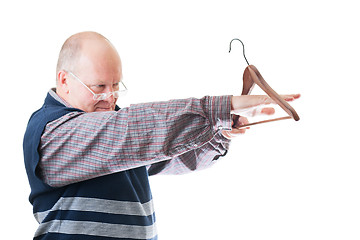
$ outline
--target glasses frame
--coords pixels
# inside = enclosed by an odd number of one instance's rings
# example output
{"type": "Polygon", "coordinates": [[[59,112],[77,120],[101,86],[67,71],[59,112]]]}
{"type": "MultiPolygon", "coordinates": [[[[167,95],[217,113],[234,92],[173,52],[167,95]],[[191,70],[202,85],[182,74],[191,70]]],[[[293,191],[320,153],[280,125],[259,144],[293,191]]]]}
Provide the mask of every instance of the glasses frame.
{"type": "Polygon", "coordinates": [[[81,81],[79,77],[78,78],[75,74],[70,71],[65,71],[68,73],[76,79],[86,88],[93,94],[93,98],[95,101],[99,101],[104,100],[108,98],[112,95],[115,97],[113,98],[118,98],[121,96],[126,94],[128,90],[127,89],[127,88],[123,82],[124,81],[120,81],[120,83],[124,86],[125,90],[119,90],[107,93],[101,93],[97,94],[92,91],[85,83],[81,81]]]}

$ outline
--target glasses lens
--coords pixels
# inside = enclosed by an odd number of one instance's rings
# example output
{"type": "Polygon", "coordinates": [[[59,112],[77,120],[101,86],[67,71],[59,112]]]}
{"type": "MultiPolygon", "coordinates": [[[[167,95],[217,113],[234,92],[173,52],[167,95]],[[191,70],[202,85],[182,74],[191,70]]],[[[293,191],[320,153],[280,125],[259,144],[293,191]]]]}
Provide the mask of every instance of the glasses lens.
{"type": "Polygon", "coordinates": [[[104,100],[108,98],[109,98],[112,94],[114,98],[120,98],[118,97],[126,95],[127,91],[128,90],[122,90],[120,91],[116,91],[107,93],[95,94],[93,97],[94,100],[99,101],[104,100]]]}
{"type": "Polygon", "coordinates": [[[128,90],[121,90],[119,91],[114,91],[113,94],[114,98],[118,98],[122,96],[126,95],[127,91],[128,90]]]}
{"type": "Polygon", "coordinates": [[[94,94],[93,99],[97,101],[105,100],[108,96],[108,94],[104,93],[100,93],[102,94],[94,94]]]}

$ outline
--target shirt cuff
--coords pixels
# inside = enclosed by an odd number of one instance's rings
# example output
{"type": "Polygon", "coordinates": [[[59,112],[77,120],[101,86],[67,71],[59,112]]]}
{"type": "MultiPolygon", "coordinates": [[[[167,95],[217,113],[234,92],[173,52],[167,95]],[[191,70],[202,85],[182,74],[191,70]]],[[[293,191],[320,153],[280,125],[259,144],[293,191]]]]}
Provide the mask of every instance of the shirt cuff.
{"type": "Polygon", "coordinates": [[[231,107],[231,95],[226,95],[228,96],[218,96],[210,97],[208,98],[209,114],[208,112],[209,119],[215,131],[216,132],[220,130],[231,130],[232,128],[231,107]]]}

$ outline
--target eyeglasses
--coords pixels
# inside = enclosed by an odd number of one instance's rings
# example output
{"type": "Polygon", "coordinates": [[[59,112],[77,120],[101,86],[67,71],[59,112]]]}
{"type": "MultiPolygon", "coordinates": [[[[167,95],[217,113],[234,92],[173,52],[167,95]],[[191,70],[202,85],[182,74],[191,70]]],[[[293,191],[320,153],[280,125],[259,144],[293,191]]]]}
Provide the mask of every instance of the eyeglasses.
{"type": "Polygon", "coordinates": [[[123,89],[107,93],[101,93],[97,94],[93,92],[90,88],[79,79],[76,75],[69,71],[65,71],[67,72],[71,75],[76,79],[85,87],[93,94],[93,98],[95,101],[99,101],[104,100],[108,98],[112,95],[115,97],[113,98],[120,98],[118,97],[123,96],[127,93],[127,89],[124,83],[121,81],[120,80],[121,85],[122,83],[123,89]]]}

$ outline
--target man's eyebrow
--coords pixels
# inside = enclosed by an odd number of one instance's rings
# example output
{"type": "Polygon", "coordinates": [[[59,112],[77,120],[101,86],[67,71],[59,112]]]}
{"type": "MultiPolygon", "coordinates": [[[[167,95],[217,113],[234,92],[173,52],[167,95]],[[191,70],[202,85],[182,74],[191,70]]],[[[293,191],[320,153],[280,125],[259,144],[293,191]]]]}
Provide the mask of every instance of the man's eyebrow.
{"type": "MultiPolygon", "coordinates": [[[[97,80],[93,80],[95,81],[89,85],[106,85],[111,84],[111,83],[107,83],[107,81],[98,79],[95,79],[97,80]]],[[[122,81],[120,80],[117,81],[112,83],[112,84],[112,85],[117,84],[118,84],[122,81]]]]}

